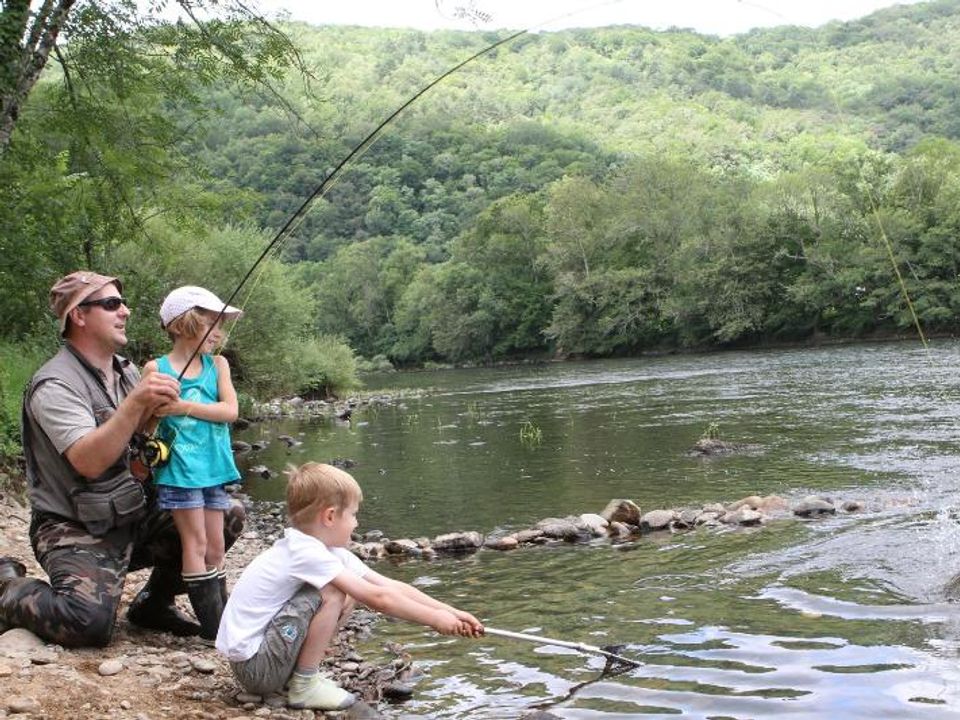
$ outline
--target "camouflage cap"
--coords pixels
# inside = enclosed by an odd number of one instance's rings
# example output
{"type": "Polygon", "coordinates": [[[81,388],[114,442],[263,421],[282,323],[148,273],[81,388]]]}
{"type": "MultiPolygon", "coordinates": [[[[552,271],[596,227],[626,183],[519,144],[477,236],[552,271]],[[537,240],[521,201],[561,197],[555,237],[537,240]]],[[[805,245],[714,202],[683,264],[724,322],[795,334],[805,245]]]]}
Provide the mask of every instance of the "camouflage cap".
{"type": "Polygon", "coordinates": [[[75,271],[58,280],[50,290],[50,308],[59,320],[61,336],[65,332],[68,313],[90,296],[105,286],[112,283],[122,293],[122,284],[117,278],[103,275],[88,271],[75,271]]]}

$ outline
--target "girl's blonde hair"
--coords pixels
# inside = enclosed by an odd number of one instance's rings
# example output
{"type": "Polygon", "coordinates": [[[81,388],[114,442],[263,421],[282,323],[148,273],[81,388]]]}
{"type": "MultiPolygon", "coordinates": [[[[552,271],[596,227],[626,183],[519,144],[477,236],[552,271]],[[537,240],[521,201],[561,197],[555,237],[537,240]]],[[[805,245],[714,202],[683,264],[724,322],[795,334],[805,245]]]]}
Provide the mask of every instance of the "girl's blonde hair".
{"type": "Polygon", "coordinates": [[[195,338],[201,336],[206,330],[210,323],[208,319],[210,311],[206,311],[198,307],[194,307],[175,318],[164,328],[171,340],[174,340],[176,336],[181,336],[189,338],[195,338]]]}
{"type": "Polygon", "coordinates": [[[287,511],[291,524],[296,528],[302,527],[314,517],[317,512],[327,507],[334,507],[339,513],[355,502],[359,504],[362,500],[362,491],[359,485],[351,475],[331,465],[313,462],[309,462],[297,467],[289,465],[286,472],[288,480],[286,495],[287,511]]]}

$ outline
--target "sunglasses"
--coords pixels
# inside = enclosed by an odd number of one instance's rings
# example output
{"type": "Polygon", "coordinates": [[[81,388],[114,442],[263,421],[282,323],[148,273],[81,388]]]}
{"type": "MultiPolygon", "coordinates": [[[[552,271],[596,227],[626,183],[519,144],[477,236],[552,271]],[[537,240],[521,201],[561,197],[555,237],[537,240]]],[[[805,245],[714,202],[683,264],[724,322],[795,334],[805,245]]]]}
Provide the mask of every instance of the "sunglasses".
{"type": "Polygon", "coordinates": [[[121,305],[127,305],[126,298],[114,296],[95,300],[89,300],[78,303],[78,307],[95,305],[100,307],[109,312],[114,312],[118,310],[121,305]]]}

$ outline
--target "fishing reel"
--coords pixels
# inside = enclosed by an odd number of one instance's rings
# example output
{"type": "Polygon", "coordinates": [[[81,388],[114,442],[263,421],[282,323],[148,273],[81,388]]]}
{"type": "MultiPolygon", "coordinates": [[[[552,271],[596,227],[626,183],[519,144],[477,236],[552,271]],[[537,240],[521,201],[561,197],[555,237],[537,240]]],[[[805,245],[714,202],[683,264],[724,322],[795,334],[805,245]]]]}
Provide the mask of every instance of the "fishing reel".
{"type": "Polygon", "coordinates": [[[147,436],[142,434],[138,434],[133,437],[132,445],[138,459],[148,468],[155,468],[163,466],[169,461],[170,455],[170,448],[166,443],[154,436],[147,436]]]}

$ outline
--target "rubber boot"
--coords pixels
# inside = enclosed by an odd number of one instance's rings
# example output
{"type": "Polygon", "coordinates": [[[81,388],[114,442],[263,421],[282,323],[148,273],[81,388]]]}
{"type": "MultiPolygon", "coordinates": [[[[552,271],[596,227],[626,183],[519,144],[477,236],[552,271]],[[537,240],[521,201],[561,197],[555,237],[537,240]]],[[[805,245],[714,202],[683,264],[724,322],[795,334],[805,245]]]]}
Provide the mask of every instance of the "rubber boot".
{"type": "Polygon", "coordinates": [[[218,570],[217,575],[219,585],[222,604],[225,607],[229,596],[227,588],[226,574],[224,570],[218,570]]]}
{"type": "Polygon", "coordinates": [[[191,575],[187,574],[183,576],[189,598],[200,625],[200,637],[205,640],[212,641],[216,638],[223,609],[223,603],[220,582],[216,570],[211,572],[191,575]]]}
{"type": "Polygon", "coordinates": [[[199,635],[201,627],[180,611],[174,603],[175,592],[181,583],[180,574],[163,568],[155,568],[147,582],[130,604],[127,614],[129,622],[143,628],[167,632],[183,637],[199,635]]]}

